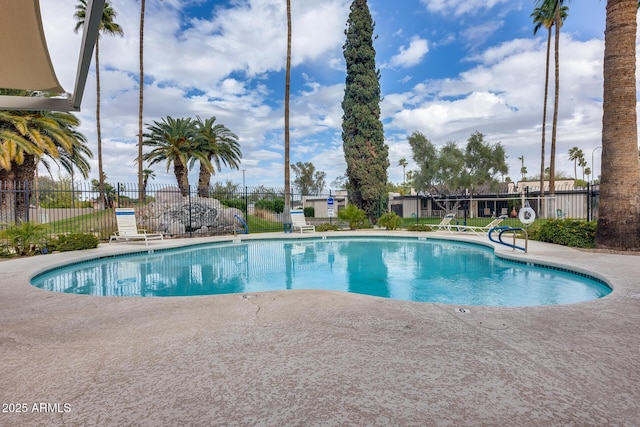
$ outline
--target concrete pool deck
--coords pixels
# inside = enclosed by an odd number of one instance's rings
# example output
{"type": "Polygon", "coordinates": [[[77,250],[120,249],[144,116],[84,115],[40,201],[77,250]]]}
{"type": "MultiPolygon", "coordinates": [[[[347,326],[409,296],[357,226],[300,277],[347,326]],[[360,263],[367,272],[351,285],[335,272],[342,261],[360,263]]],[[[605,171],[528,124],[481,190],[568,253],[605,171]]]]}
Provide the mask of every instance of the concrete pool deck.
{"type": "MultiPolygon", "coordinates": [[[[82,296],[49,292],[30,286],[29,279],[37,272],[60,263],[118,253],[230,239],[231,237],[168,240],[161,242],[104,244],[94,250],[56,254],[0,262],[0,426],[176,425],[226,426],[444,426],[477,425],[492,426],[638,426],[640,418],[640,257],[588,252],[531,241],[528,255],[498,246],[498,255],[566,267],[602,278],[614,288],[605,298],[585,303],[540,307],[480,307],[416,303],[329,291],[284,291],[181,298],[129,298],[82,296]]],[[[487,238],[439,232],[421,236],[488,243],[487,238]]],[[[296,234],[274,233],[265,237],[299,238],[296,234]]],[[[392,232],[394,236],[408,236],[416,233],[392,232]]],[[[357,235],[390,233],[358,231],[357,235]]]]}

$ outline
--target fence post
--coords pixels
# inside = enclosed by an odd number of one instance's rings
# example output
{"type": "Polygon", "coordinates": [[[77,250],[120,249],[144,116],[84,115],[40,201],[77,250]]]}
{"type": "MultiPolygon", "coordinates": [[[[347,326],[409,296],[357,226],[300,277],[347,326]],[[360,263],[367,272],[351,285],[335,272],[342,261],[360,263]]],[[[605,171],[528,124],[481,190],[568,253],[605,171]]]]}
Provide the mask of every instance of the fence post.
{"type": "Polygon", "coordinates": [[[245,220],[248,224],[248,189],[246,185],[244,187],[244,208],[245,220]]]}
{"type": "Polygon", "coordinates": [[[24,189],[25,189],[24,193],[25,205],[24,203],[25,208],[25,212],[26,222],[30,222],[30,208],[29,210],[30,202],[30,193],[29,195],[30,190],[29,185],[29,181],[25,181],[24,184],[24,189]]]}
{"type": "Polygon", "coordinates": [[[189,222],[189,229],[190,229],[189,233],[189,237],[193,237],[192,222],[192,209],[191,190],[191,185],[187,186],[188,192],[188,202],[189,222]]]}
{"type": "MultiPolygon", "coordinates": [[[[329,216],[330,224],[331,227],[332,225],[332,216],[329,216]]],[[[332,196],[331,189],[329,189],[329,198],[333,197],[332,196]]],[[[333,212],[337,212],[337,208],[336,211],[333,212]]]]}
{"type": "Polygon", "coordinates": [[[593,219],[593,188],[592,184],[589,182],[587,184],[587,213],[588,221],[592,221],[593,219]]]}

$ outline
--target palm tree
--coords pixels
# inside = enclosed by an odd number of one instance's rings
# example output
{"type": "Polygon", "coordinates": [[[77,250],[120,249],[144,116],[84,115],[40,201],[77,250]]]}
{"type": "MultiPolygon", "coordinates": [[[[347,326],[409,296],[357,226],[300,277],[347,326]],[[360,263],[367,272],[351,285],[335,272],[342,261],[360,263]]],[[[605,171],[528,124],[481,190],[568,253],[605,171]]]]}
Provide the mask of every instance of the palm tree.
{"type": "MultiPolygon", "coordinates": [[[[214,164],[219,172],[221,169],[221,163],[228,167],[232,168],[239,169],[241,154],[237,136],[222,124],[215,124],[216,116],[203,121],[198,115],[195,125],[198,135],[197,145],[193,150],[206,157],[206,162],[200,162],[200,166],[198,186],[198,195],[201,197],[209,197],[209,187],[211,176],[215,171],[214,164]]],[[[191,161],[196,160],[193,156],[191,161]]]]}
{"type": "MultiPolygon", "coordinates": [[[[100,200],[104,201],[104,190],[103,171],[102,152],[100,114],[100,77],[99,54],[99,45],[100,33],[114,36],[117,35],[123,36],[123,31],[119,24],[114,22],[117,14],[108,0],[106,0],[104,6],[100,23],[98,37],[95,43],[95,62],[96,84],[96,112],[97,144],[98,168],[100,187],[99,185],[100,200]]],[[[79,0],[74,16],[77,22],[73,32],[77,32],[84,27],[85,20],[86,16],[87,4],[86,0],[79,0]]],[[[100,208],[104,208],[103,204],[100,208]]]]}
{"type": "Polygon", "coordinates": [[[547,40],[544,95],[541,143],[540,183],[540,212],[544,213],[544,179],[545,157],[547,109],[550,59],[552,28],[554,20],[553,8],[548,2],[544,2],[541,7],[537,7],[531,15],[535,24],[533,34],[536,35],[540,28],[544,26],[547,30],[547,40]]]}
{"type": "Polygon", "coordinates": [[[582,179],[584,182],[585,174],[585,167],[587,166],[587,162],[583,154],[578,160],[578,166],[580,166],[582,170],[582,179]]]}
{"type": "Polygon", "coordinates": [[[602,146],[602,156],[599,217],[596,232],[596,246],[600,248],[640,250],[640,170],[638,162],[637,116],[636,109],[636,50],[637,14],[638,2],[634,0],[608,0],[606,9],[605,47],[603,68],[604,72],[602,146]]]}
{"type": "Polygon", "coordinates": [[[143,200],[146,200],[146,191],[149,179],[155,179],[155,173],[156,172],[151,169],[144,169],[143,172],[143,200]]]}
{"type": "Polygon", "coordinates": [[[8,190],[21,190],[26,191],[27,198],[16,197],[16,194],[5,193],[1,203],[3,211],[10,214],[14,211],[8,206],[15,203],[15,219],[26,219],[26,208],[28,204],[29,189],[35,181],[37,164],[41,159],[46,169],[50,170],[49,158],[71,174],[75,166],[86,179],[90,168],[87,159],[92,157],[90,150],[86,145],[86,138],[76,130],[80,123],[76,116],[67,112],[2,111],[0,112],[0,179],[8,190]]]}
{"type": "Polygon", "coordinates": [[[582,150],[577,147],[572,147],[568,152],[570,161],[574,161],[574,179],[578,180],[577,179],[577,165],[579,160],[584,159],[584,154],[582,150]]]}
{"type": "Polygon", "coordinates": [[[286,1],[287,15],[287,49],[286,58],[285,81],[284,123],[284,187],[285,205],[284,210],[285,222],[291,222],[288,217],[290,208],[290,131],[289,127],[290,91],[291,61],[291,45],[292,31],[291,8],[291,2],[288,0],[286,1]]]}
{"type": "MultiPolygon", "coordinates": [[[[189,193],[188,171],[187,166],[193,152],[193,145],[197,135],[197,131],[191,118],[181,118],[175,119],[169,116],[159,121],[154,121],[152,125],[148,126],[148,133],[144,134],[145,139],[143,144],[152,148],[152,150],[143,156],[143,160],[148,161],[150,166],[166,161],[167,167],[167,172],[173,164],[173,171],[182,196],[186,197],[189,193]]],[[[144,189],[144,183],[140,190],[144,189]]]]}
{"type": "Polygon", "coordinates": [[[524,165],[524,156],[521,156],[517,159],[521,161],[521,167],[520,171],[522,176],[522,180],[524,181],[526,176],[526,168],[524,165]]]}
{"type": "Polygon", "coordinates": [[[405,158],[401,158],[398,163],[398,166],[402,166],[403,168],[403,184],[406,184],[406,167],[408,164],[406,159],[405,158]]]}
{"type": "Polygon", "coordinates": [[[140,0],[141,4],[140,12],[139,45],[139,106],[138,129],[138,178],[139,198],[141,202],[144,198],[144,182],[143,159],[143,108],[144,68],[144,57],[143,53],[145,6],[145,0],[140,0]]]}
{"type": "Polygon", "coordinates": [[[554,109],[552,125],[552,133],[550,153],[550,170],[549,189],[552,196],[555,192],[555,164],[556,150],[557,128],[559,105],[560,83],[559,51],[560,29],[567,15],[568,8],[563,5],[563,0],[545,0],[546,2],[554,4],[554,15],[555,37],[554,46],[555,80],[554,109]]]}

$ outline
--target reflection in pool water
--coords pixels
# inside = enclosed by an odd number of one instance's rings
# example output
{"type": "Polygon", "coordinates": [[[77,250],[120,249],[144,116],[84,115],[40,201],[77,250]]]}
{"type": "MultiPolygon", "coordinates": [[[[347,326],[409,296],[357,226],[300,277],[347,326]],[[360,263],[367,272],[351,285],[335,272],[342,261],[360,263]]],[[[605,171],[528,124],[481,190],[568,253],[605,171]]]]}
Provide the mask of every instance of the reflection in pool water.
{"type": "Polygon", "coordinates": [[[71,293],[107,296],[139,296],[146,297],[207,295],[292,289],[319,289],[343,291],[404,300],[455,304],[501,306],[523,306],[571,303],[595,299],[610,293],[610,288],[593,279],[562,271],[496,259],[491,249],[475,245],[453,242],[409,239],[369,238],[336,238],[331,239],[270,240],[212,244],[102,259],[52,270],[33,279],[34,285],[47,290],[71,293]]]}

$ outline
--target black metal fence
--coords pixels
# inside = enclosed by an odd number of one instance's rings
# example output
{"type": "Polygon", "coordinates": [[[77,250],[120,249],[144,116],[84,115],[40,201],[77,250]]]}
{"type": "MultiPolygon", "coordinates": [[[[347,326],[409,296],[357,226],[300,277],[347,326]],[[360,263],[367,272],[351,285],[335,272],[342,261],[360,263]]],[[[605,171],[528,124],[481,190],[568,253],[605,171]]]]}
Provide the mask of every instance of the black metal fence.
{"type": "MultiPolygon", "coordinates": [[[[251,232],[283,231],[285,200],[284,191],[262,187],[246,188],[232,185],[211,187],[207,198],[199,197],[195,186],[184,192],[174,186],[148,185],[141,195],[137,185],[119,183],[114,186],[107,185],[102,199],[96,186],[86,182],[64,182],[39,186],[28,183],[0,182],[0,229],[27,222],[45,225],[49,237],[74,232],[94,233],[101,241],[107,241],[117,229],[115,209],[119,207],[134,207],[139,228],[178,237],[199,236],[251,232]]],[[[589,220],[597,218],[599,196],[597,187],[557,192],[552,196],[544,195],[544,212],[541,212],[541,197],[537,192],[490,194],[472,194],[445,196],[415,195],[391,195],[380,202],[380,213],[390,209],[405,218],[414,218],[418,222],[424,218],[440,218],[450,211],[454,211],[460,217],[488,217],[511,213],[520,206],[523,198],[541,218],[567,218],[589,220]]],[[[316,225],[328,223],[344,226],[337,218],[337,212],[348,204],[346,191],[330,191],[324,194],[310,196],[294,193],[290,195],[291,208],[303,208],[309,223],[316,225]]]]}
{"type": "Polygon", "coordinates": [[[419,194],[401,195],[397,194],[390,196],[388,209],[405,218],[414,218],[417,224],[423,218],[441,218],[450,213],[454,213],[457,218],[489,218],[504,215],[516,217],[520,208],[524,206],[530,207],[535,211],[537,218],[546,219],[560,219],[593,220],[598,219],[599,195],[599,187],[591,187],[557,191],[553,194],[547,193],[542,195],[537,191],[529,191],[526,187],[522,193],[514,192],[490,193],[469,193],[446,195],[427,195],[419,194]]]}
{"type": "MultiPolygon", "coordinates": [[[[285,203],[284,191],[262,187],[244,188],[232,186],[228,188],[210,187],[208,197],[198,197],[197,189],[193,186],[184,192],[174,186],[149,185],[140,195],[137,185],[120,183],[106,186],[103,198],[96,186],[85,182],[65,182],[42,188],[27,182],[0,182],[0,230],[27,222],[46,225],[49,236],[77,232],[93,233],[102,241],[108,241],[110,236],[117,231],[115,208],[134,207],[139,228],[164,233],[169,236],[184,237],[252,232],[283,231],[285,203]]],[[[306,196],[294,193],[290,194],[290,207],[303,208],[311,223],[337,222],[337,209],[346,206],[346,196],[337,196],[333,191],[322,195],[306,196]],[[337,202],[333,217],[327,211],[327,199],[335,196],[337,202]],[[323,206],[318,211],[315,206],[323,206]]]]}

